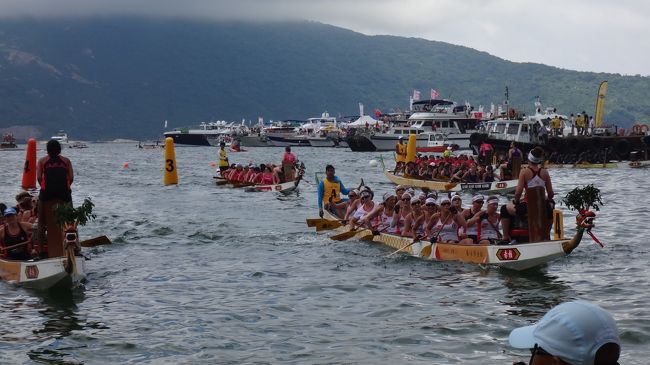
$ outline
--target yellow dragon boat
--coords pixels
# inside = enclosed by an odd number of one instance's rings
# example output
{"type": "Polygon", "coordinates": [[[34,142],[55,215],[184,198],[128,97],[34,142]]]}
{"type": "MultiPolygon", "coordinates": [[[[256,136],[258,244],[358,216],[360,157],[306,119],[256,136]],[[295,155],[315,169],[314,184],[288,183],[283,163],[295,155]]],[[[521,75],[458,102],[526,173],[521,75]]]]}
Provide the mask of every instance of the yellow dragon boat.
{"type": "Polygon", "coordinates": [[[477,183],[457,182],[453,182],[437,180],[428,180],[418,179],[395,175],[392,171],[387,170],[385,165],[383,159],[380,159],[384,175],[393,183],[397,185],[402,185],[437,191],[446,192],[479,191],[489,194],[504,194],[514,192],[518,184],[518,180],[509,180],[477,183]]]}

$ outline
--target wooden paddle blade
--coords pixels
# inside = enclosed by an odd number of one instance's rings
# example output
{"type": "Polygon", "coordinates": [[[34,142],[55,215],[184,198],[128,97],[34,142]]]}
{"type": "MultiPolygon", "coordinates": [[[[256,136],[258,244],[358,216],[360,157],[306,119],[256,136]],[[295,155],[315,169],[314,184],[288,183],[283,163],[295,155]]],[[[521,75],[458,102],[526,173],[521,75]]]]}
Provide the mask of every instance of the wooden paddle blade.
{"type": "Polygon", "coordinates": [[[373,240],[375,236],[372,232],[369,232],[360,237],[359,239],[363,241],[373,241],[373,240]]]}
{"type": "Polygon", "coordinates": [[[457,183],[447,183],[446,185],[445,183],[444,189],[448,191],[452,189],[457,186],[457,183]]]}
{"type": "Polygon", "coordinates": [[[306,220],[308,227],[315,227],[318,225],[328,221],[328,220],[321,218],[307,218],[306,220]]]}
{"type": "Polygon", "coordinates": [[[80,242],[81,247],[93,247],[101,245],[107,245],[112,243],[108,237],[104,235],[102,236],[101,236],[86,240],[80,242]]]}
{"type": "Polygon", "coordinates": [[[348,231],[331,236],[329,237],[333,240],[341,241],[349,239],[353,237],[358,233],[359,233],[359,230],[351,230],[349,231],[348,231]]]}
{"type": "Polygon", "coordinates": [[[318,223],[316,226],[316,231],[330,230],[338,228],[344,225],[340,222],[336,221],[330,221],[326,220],[325,222],[318,223]]]}

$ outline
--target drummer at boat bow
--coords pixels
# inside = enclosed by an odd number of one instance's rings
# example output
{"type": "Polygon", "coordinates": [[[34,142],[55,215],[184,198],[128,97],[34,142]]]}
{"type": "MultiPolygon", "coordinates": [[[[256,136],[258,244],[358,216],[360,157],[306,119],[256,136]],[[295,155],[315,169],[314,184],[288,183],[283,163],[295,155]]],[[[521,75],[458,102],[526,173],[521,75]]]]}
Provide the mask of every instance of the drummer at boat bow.
{"type": "Polygon", "coordinates": [[[324,213],[323,210],[323,202],[325,202],[325,209],[328,209],[339,217],[343,216],[347,207],[338,207],[337,204],[342,202],[341,194],[348,195],[349,191],[335,174],[335,168],[331,165],[326,165],[326,177],[318,184],[318,200],[319,214],[322,218],[324,213]]]}
{"type": "MultiPolygon", "coordinates": [[[[518,185],[516,189],[513,203],[509,203],[501,207],[501,215],[503,226],[503,237],[504,241],[510,241],[510,228],[512,219],[516,216],[522,217],[527,215],[527,200],[528,189],[539,187],[543,187],[545,189],[547,204],[547,218],[551,221],[554,204],[553,200],[554,193],[550,176],[547,170],[541,167],[541,164],[544,160],[544,151],[539,147],[535,147],[528,155],[528,167],[522,170],[519,175],[518,185]],[[524,200],[519,200],[525,191],[524,200]]],[[[552,226],[549,223],[548,227],[552,226]]]]}
{"type": "Polygon", "coordinates": [[[54,206],[61,203],[72,204],[71,188],[74,178],[73,170],[71,161],[67,158],[60,155],[61,151],[61,146],[59,142],[55,140],[50,140],[47,144],[46,149],[48,155],[42,158],[38,161],[36,173],[41,188],[39,196],[38,221],[38,239],[39,243],[45,242],[44,238],[45,230],[47,230],[48,254],[52,257],[62,256],[63,252],[61,227],[56,224],[53,212],[54,206]]]}
{"type": "Polygon", "coordinates": [[[228,153],[225,150],[226,143],[222,141],[220,144],[219,157],[219,168],[221,172],[222,173],[229,169],[228,153]]]}
{"type": "Polygon", "coordinates": [[[398,143],[396,145],[396,152],[395,150],[396,156],[396,165],[394,170],[396,174],[404,168],[404,164],[406,160],[407,151],[406,146],[403,142],[403,138],[401,135],[398,139],[398,143]]]}
{"type": "Polygon", "coordinates": [[[288,147],[285,147],[285,153],[284,151],[282,162],[283,164],[288,162],[289,163],[293,165],[296,161],[297,160],[295,154],[294,155],[291,151],[291,147],[290,146],[286,146],[288,147]]]}
{"type": "Polygon", "coordinates": [[[2,248],[2,257],[6,257],[13,260],[25,260],[29,259],[30,254],[34,256],[38,253],[32,248],[31,241],[31,234],[27,233],[32,230],[32,225],[26,222],[18,222],[17,211],[13,208],[6,208],[3,213],[5,219],[5,223],[0,229],[0,244],[2,248]]]}

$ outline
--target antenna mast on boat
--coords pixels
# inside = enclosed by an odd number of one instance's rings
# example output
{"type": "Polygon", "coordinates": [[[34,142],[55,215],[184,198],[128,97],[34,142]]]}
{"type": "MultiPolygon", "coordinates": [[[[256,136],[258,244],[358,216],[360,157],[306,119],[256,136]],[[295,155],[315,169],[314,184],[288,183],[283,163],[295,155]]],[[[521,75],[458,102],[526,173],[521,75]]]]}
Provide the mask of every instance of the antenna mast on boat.
{"type": "Polygon", "coordinates": [[[507,85],[505,87],[505,93],[506,119],[508,120],[510,119],[509,106],[509,89],[507,85]]]}

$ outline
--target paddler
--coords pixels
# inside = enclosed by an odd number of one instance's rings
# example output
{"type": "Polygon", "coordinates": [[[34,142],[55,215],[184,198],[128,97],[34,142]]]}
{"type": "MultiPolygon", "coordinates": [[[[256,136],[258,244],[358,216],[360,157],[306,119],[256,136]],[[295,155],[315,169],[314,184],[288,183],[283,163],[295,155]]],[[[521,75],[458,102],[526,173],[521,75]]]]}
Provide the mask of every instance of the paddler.
{"type": "Polygon", "coordinates": [[[58,204],[72,204],[71,191],[71,184],[73,183],[74,175],[71,161],[67,158],[60,155],[61,151],[61,146],[59,142],[55,140],[49,140],[46,146],[47,153],[48,155],[38,160],[36,172],[40,187],[39,201],[38,206],[38,233],[37,237],[40,244],[46,242],[45,237],[45,231],[47,230],[48,253],[49,257],[57,257],[63,255],[63,234],[60,227],[56,224],[53,211],[54,206],[58,204]]]}
{"type": "Polygon", "coordinates": [[[338,208],[332,209],[332,205],[336,204],[342,201],[341,194],[348,195],[349,191],[335,174],[335,168],[331,165],[327,165],[325,171],[327,176],[318,184],[318,204],[320,217],[322,218],[324,214],[323,207],[323,202],[325,202],[325,209],[327,209],[341,218],[345,212],[345,206],[342,210],[338,208]]]}
{"type": "Polygon", "coordinates": [[[443,158],[450,158],[452,155],[452,147],[450,146],[448,146],[443,153],[443,158]]]}
{"type": "Polygon", "coordinates": [[[523,200],[520,200],[522,193],[527,193],[527,189],[537,187],[545,187],[547,206],[547,218],[552,221],[552,215],[555,203],[553,202],[554,193],[550,176],[547,170],[540,166],[544,160],[544,150],[540,147],[536,147],[528,153],[528,164],[527,168],[521,170],[513,202],[501,207],[501,219],[503,227],[503,241],[507,242],[511,242],[510,231],[511,220],[516,216],[523,217],[527,215],[527,198],[525,194],[523,200]]]}
{"type": "Polygon", "coordinates": [[[221,172],[222,173],[226,171],[229,167],[229,164],[227,152],[225,150],[225,146],[226,146],[225,142],[222,141],[220,144],[219,157],[219,165],[218,165],[221,172]]]}
{"type": "Polygon", "coordinates": [[[403,136],[398,137],[398,142],[396,145],[396,165],[394,170],[394,174],[401,172],[404,168],[405,160],[406,162],[407,148],[406,146],[403,142],[403,136]]]}
{"type": "Polygon", "coordinates": [[[16,209],[10,207],[5,209],[3,213],[5,220],[5,224],[0,227],[0,245],[2,248],[0,254],[4,257],[14,260],[28,260],[30,255],[34,256],[38,254],[32,247],[30,234],[29,233],[32,229],[32,225],[26,222],[19,222],[16,209]],[[24,244],[8,250],[6,248],[17,245],[19,244],[24,244]]]}

